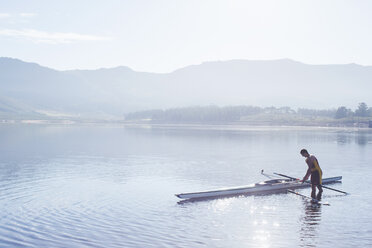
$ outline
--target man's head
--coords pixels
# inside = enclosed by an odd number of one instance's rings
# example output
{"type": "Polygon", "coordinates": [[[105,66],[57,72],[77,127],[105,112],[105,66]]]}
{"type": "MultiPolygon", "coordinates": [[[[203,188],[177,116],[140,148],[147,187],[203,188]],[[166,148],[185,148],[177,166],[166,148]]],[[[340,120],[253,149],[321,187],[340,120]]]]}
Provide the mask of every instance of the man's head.
{"type": "Polygon", "coordinates": [[[310,156],[307,150],[306,149],[302,149],[300,152],[300,154],[304,157],[309,157],[310,156]]]}

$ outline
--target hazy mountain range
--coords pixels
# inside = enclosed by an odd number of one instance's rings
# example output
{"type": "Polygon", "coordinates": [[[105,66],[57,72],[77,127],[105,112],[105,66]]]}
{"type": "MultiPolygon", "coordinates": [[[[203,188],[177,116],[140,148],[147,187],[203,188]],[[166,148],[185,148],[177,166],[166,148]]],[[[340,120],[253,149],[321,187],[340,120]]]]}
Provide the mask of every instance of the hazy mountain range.
{"type": "Polygon", "coordinates": [[[283,106],[325,109],[341,106],[356,108],[359,102],[364,102],[372,104],[372,66],[362,66],[354,64],[340,65],[309,65],[287,59],[267,61],[233,60],[229,61],[208,62],[183,68],[170,73],[158,73],[138,72],[124,66],[108,69],[59,71],[41,66],[37,64],[9,58],[0,58],[0,118],[43,118],[47,116],[51,118],[106,118],[117,117],[122,118],[125,113],[142,110],[158,108],[166,108],[214,104],[222,106],[230,105],[283,106]]]}

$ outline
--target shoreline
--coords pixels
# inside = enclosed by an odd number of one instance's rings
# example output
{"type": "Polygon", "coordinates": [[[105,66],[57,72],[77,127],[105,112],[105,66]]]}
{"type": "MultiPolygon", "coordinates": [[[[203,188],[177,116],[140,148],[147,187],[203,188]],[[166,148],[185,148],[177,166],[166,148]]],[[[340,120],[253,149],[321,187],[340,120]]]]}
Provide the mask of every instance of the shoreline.
{"type": "Polygon", "coordinates": [[[136,123],[134,124],[126,124],[123,126],[131,128],[153,129],[157,129],[190,130],[202,130],[225,131],[276,131],[297,130],[306,131],[319,130],[352,131],[358,131],[362,130],[367,131],[372,131],[372,128],[366,127],[351,127],[345,126],[341,127],[331,126],[327,126],[293,125],[264,125],[230,124],[144,124],[136,123]]]}
{"type": "Polygon", "coordinates": [[[346,125],[342,126],[324,125],[284,125],[277,123],[268,124],[264,123],[259,124],[257,123],[250,124],[245,122],[241,123],[233,122],[235,123],[162,123],[140,122],[131,122],[119,120],[76,120],[0,120],[0,126],[5,125],[24,125],[28,126],[32,125],[58,126],[90,126],[94,125],[99,126],[120,126],[128,128],[151,129],[166,129],[183,130],[181,129],[190,130],[204,130],[227,131],[237,131],[272,130],[270,131],[277,130],[277,131],[286,130],[340,130],[358,131],[363,130],[372,130],[372,128],[367,125],[358,125],[352,126],[346,125]]]}

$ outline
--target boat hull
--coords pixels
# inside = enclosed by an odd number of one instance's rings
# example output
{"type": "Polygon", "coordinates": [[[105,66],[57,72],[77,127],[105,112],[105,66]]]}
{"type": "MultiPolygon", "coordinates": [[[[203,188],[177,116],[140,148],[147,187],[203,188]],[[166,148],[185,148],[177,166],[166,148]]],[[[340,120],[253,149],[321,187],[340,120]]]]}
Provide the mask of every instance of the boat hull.
{"type": "MultiPolygon", "coordinates": [[[[266,181],[260,183],[229,188],[225,188],[208,191],[197,192],[176,194],[177,197],[183,199],[193,199],[204,198],[219,197],[237,195],[256,194],[285,191],[289,189],[294,189],[299,188],[310,187],[310,184],[288,179],[276,179],[272,180],[266,181]]],[[[322,179],[322,183],[325,184],[340,182],[343,178],[340,176],[336,177],[326,178],[322,179]]]]}

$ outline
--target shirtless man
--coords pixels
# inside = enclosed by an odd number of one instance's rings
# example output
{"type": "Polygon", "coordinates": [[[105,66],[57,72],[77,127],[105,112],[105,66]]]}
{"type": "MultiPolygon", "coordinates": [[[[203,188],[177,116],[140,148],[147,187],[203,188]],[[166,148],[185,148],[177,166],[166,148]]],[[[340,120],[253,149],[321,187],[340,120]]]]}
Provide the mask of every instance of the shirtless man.
{"type": "Polygon", "coordinates": [[[304,183],[308,178],[311,174],[311,184],[312,188],[311,197],[313,198],[317,197],[315,198],[320,201],[323,190],[322,187],[322,171],[320,167],[317,159],[314,155],[310,155],[306,149],[302,149],[300,152],[302,156],[306,158],[305,162],[306,162],[308,166],[308,170],[303,178],[302,183],[304,183]],[[317,195],[316,194],[316,187],[317,187],[319,191],[317,195]]]}

